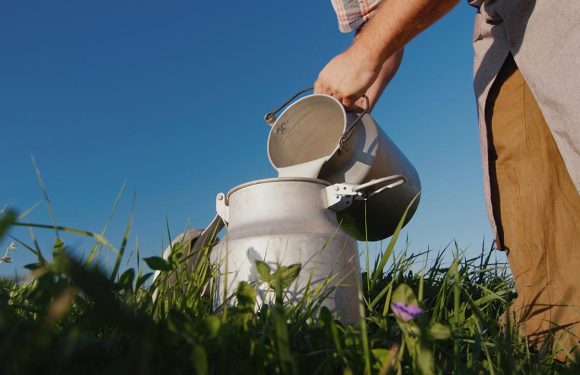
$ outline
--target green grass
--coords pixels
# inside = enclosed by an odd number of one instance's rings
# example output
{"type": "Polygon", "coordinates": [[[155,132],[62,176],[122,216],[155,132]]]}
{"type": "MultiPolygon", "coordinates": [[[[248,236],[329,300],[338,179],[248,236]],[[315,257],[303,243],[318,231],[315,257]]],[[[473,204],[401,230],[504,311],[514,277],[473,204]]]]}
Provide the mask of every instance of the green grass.
{"type": "Polygon", "coordinates": [[[501,327],[498,321],[514,297],[513,283],[506,265],[493,261],[493,250],[484,248],[479,256],[467,259],[456,246],[452,262],[447,265],[445,253],[409,255],[410,251],[404,247],[395,252],[397,234],[378,255],[366,254],[369,269],[362,276],[364,318],[357,324],[343,325],[325,308],[317,309],[325,290],[314,290],[296,305],[287,304],[284,291],[300,271],[299,265],[273,270],[260,266],[262,279],[276,294],[275,302],[256,311],[255,285],[242,283],[236,292],[236,305],[214,309],[211,302],[213,279],[217,276],[215,267],[209,263],[209,248],[200,249],[199,260],[192,270],[187,265],[192,256],[190,246],[176,245],[169,260],[156,257],[141,259],[135,254],[136,267],[122,269],[130,222],[121,245],[117,248],[105,239],[105,232],[79,231],[52,223],[47,226],[19,223],[14,212],[6,211],[0,216],[0,239],[15,225],[57,231],[57,240],[48,248],[42,248],[35,238],[17,241],[21,251],[29,250],[37,260],[28,266],[30,277],[25,283],[3,278],[0,283],[0,374],[54,373],[63,374],[172,374],[176,373],[231,374],[464,374],[579,373],[573,363],[566,366],[530,352],[514,327],[501,327]],[[65,232],[91,237],[96,243],[77,259],[58,235],[65,232]],[[392,313],[391,303],[419,306],[424,312],[414,319],[406,321],[392,313]],[[108,248],[117,257],[109,268],[96,263],[102,248],[108,248]],[[419,258],[432,257],[422,269],[417,266],[419,258]],[[161,271],[160,276],[152,281],[153,270],[161,271]]]}

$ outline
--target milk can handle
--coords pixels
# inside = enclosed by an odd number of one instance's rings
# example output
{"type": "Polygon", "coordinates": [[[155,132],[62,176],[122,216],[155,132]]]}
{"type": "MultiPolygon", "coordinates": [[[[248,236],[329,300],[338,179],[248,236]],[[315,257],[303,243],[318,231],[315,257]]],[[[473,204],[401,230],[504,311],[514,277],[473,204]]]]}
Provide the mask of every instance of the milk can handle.
{"type": "MultiPolygon", "coordinates": [[[[274,124],[276,120],[276,115],[291,102],[299,96],[306,92],[313,90],[313,87],[309,87],[302,90],[292,96],[285,102],[281,105],[264,116],[264,120],[270,127],[274,124]]],[[[352,129],[357,125],[364,115],[368,113],[370,105],[368,97],[365,95],[363,95],[366,105],[362,112],[357,117],[346,129],[340,139],[339,143],[342,149],[344,143],[346,143],[352,134],[352,129]]]]}
{"type": "Polygon", "coordinates": [[[372,180],[363,184],[357,185],[342,183],[329,186],[325,189],[327,208],[339,212],[347,208],[352,204],[354,200],[366,200],[387,190],[406,183],[406,177],[400,174],[399,174],[372,180]],[[384,183],[388,184],[373,191],[368,191],[378,185],[384,183]]]}
{"type": "Polygon", "coordinates": [[[291,97],[285,102],[281,105],[264,116],[264,121],[270,126],[272,126],[276,120],[276,114],[284,108],[291,102],[299,96],[306,92],[313,90],[314,86],[312,86],[298,92],[291,97]]]}
{"type": "Polygon", "coordinates": [[[389,189],[393,188],[407,182],[405,176],[399,174],[372,180],[366,183],[358,185],[351,190],[358,193],[362,193],[365,199],[367,199],[371,197],[381,193],[389,189]],[[364,190],[366,190],[380,184],[384,183],[389,181],[390,183],[380,188],[369,193],[364,190]]]}
{"type": "Polygon", "coordinates": [[[363,95],[366,105],[362,113],[360,113],[354,121],[347,127],[345,131],[342,135],[339,140],[339,152],[345,151],[345,146],[348,141],[352,135],[352,130],[369,111],[370,105],[369,98],[365,95],[363,95]]]}

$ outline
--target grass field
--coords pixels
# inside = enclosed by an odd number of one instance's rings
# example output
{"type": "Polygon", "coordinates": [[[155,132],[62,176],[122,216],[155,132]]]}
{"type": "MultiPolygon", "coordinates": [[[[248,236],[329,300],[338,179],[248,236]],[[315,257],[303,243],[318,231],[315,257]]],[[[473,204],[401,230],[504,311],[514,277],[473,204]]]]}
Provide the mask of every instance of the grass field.
{"type": "MultiPolygon", "coordinates": [[[[318,309],[321,294],[312,293],[296,304],[288,304],[283,290],[296,278],[299,266],[264,270],[262,281],[276,293],[276,302],[256,308],[255,285],[242,283],[236,293],[237,302],[234,306],[213,308],[211,301],[211,281],[217,274],[208,257],[209,249],[201,249],[198,262],[193,271],[186,266],[192,255],[188,246],[176,245],[168,261],[158,257],[140,259],[138,250],[130,261],[136,267],[122,269],[128,233],[119,248],[112,245],[101,234],[60,227],[56,229],[94,238],[94,246],[84,252],[81,259],[75,258],[60,238],[47,249],[34,240],[13,239],[21,251],[31,251],[37,262],[26,266],[31,275],[24,283],[2,278],[0,283],[0,374],[56,373],[61,374],[172,374],[177,373],[220,374],[477,374],[580,373],[573,363],[565,366],[553,361],[550,355],[540,356],[530,352],[514,326],[500,327],[499,319],[515,296],[509,269],[493,260],[493,249],[483,249],[478,257],[467,260],[457,248],[451,249],[453,261],[448,263],[444,253],[431,254],[426,266],[417,268],[417,259],[427,254],[412,254],[411,250],[396,244],[398,232],[362,274],[363,300],[360,307],[365,316],[356,324],[343,325],[326,308],[318,309]],[[113,265],[97,265],[100,251],[110,251],[117,255],[113,265]],[[161,274],[153,281],[152,275],[157,269],[161,274]]],[[[13,225],[55,229],[53,225],[18,224],[14,212],[6,210],[0,217],[0,238],[5,237],[13,225]]],[[[7,263],[11,249],[7,249],[2,261],[7,263]]]]}

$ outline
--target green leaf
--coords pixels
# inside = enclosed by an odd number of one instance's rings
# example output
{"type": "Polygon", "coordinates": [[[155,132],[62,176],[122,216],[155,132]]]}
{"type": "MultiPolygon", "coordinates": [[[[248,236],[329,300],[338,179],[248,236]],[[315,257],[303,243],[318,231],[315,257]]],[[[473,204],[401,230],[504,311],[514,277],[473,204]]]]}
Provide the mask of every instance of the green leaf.
{"type": "Polygon", "coordinates": [[[62,254],[64,250],[64,243],[62,239],[58,238],[56,238],[53,247],[53,257],[56,258],[62,254]]]}
{"type": "Polygon", "coordinates": [[[236,293],[236,297],[238,302],[238,306],[241,310],[248,311],[253,311],[255,306],[256,300],[256,294],[255,290],[248,282],[242,281],[238,286],[236,293]]]}
{"type": "Polygon", "coordinates": [[[120,276],[118,283],[118,284],[121,289],[132,290],[133,280],[134,282],[135,276],[135,270],[131,268],[127,270],[120,276]]]}
{"type": "MultiPolygon", "coordinates": [[[[287,321],[286,317],[283,310],[277,307],[273,312],[273,316],[278,356],[281,372],[285,374],[292,372],[289,370],[294,368],[294,363],[290,348],[290,344],[287,321]]],[[[297,371],[291,371],[295,373],[297,371]]]]}
{"type": "Polygon", "coordinates": [[[430,375],[435,374],[435,360],[432,351],[426,346],[421,345],[417,347],[415,357],[415,365],[417,365],[416,373],[424,375],[430,375]]]}
{"type": "Polygon", "coordinates": [[[135,287],[135,290],[139,289],[153,274],[152,272],[148,273],[147,273],[138,277],[135,287]]]}
{"type": "Polygon", "coordinates": [[[44,264],[40,263],[32,263],[30,264],[24,265],[24,268],[29,270],[33,271],[40,268],[44,266],[44,264]]]}
{"type": "Polygon", "coordinates": [[[419,306],[418,300],[415,294],[412,289],[408,285],[403,283],[398,286],[395,290],[392,296],[391,300],[392,302],[401,303],[408,305],[412,305],[419,306]]]}
{"type": "Polygon", "coordinates": [[[270,275],[271,271],[269,266],[264,262],[262,261],[256,260],[256,267],[261,280],[264,282],[269,282],[270,280],[270,275]]]}
{"type": "Polygon", "coordinates": [[[433,323],[429,328],[429,335],[431,339],[436,340],[444,340],[449,338],[451,334],[449,327],[442,325],[444,324],[437,323],[433,323]]]}
{"type": "Polygon", "coordinates": [[[301,264],[293,264],[289,266],[281,266],[272,274],[270,284],[273,289],[278,290],[283,290],[287,288],[294,282],[298,275],[301,269],[301,264]]]}
{"type": "Polygon", "coordinates": [[[299,274],[301,270],[301,264],[293,264],[287,267],[283,267],[278,271],[282,273],[281,274],[284,285],[284,289],[288,287],[295,281],[299,274]]]}
{"type": "Polygon", "coordinates": [[[204,347],[200,345],[195,345],[193,352],[193,359],[195,370],[198,375],[204,375],[208,373],[208,362],[207,355],[206,351],[204,347]]]}
{"type": "Polygon", "coordinates": [[[64,243],[61,238],[57,238],[53,246],[52,253],[53,261],[50,267],[52,271],[58,273],[65,272],[69,265],[70,258],[68,254],[66,253],[64,243]]]}
{"type": "Polygon", "coordinates": [[[171,264],[162,258],[161,257],[153,256],[154,257],[149,257],[143,259],[149,267],[153,270],[166,271],[170,271],[171,269],[171,264]]]}
{"type": "Polygon", "coordinates": [[[220,318],[214,315],[210,315],[204,319],[208,337],[210,339],[216,338],[218,334],[221,326],[221,322],[220,318]]]}
{"type": "Polygon", "coordinates": [[[330,311],[326,306],[322,306],[320,309],[319,314],[319,318],[321,322],[324,326],[329,326],[331,321],[332,321],[332,315],[330,311]]]}
{"type": "Polygon", "coordinates": [[[376,359],[382,362],[385,358],[389,355],[390,351],[389,349],[381,348],[375,348],[371,350],[372,354],[374,355],[376,359]]]}
{"type": "Polygon", "coordinates": [[[371,350],[372,353],[375,359],[374,364],[374,369],[380,374],[385,374],[390,373],[389,370],[393,368],[395,364],[396,360],[397,347],[391,349],[381,348],[375,348],[371,350]]]}

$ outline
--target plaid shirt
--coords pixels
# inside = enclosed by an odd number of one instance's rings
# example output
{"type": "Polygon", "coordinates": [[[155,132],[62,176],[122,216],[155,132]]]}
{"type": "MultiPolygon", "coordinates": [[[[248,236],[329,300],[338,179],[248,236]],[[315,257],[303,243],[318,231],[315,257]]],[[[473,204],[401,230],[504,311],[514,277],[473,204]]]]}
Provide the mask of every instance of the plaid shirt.
{"type": "Polygon", "coordinates": [[[361,25],[369,19],[382,1],[383,0],[331,0],[332,4],[337,16],[340,31],[344,33],[357,30],[361,25]]]}

